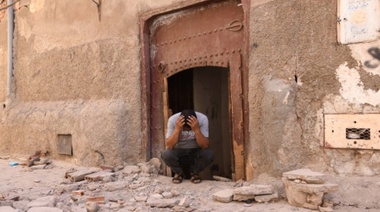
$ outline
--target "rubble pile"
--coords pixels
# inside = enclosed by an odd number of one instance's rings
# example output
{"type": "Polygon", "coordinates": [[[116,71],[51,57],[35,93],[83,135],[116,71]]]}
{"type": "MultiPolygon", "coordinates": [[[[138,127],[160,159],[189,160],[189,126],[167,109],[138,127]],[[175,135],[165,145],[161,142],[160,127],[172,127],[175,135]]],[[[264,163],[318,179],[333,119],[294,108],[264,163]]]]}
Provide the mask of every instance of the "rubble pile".
{"type": "MultiPolygon", "coordinates": [[[[95,212],[116,211],[120,212],[129,211],[197,211],[206,203],[212,202],[205,211],[213,211],[215,204],[228,203],[225,207],[233,208],[235,204],[243,207],[238,211],[245,211],[244,208],[251,207],[253,202],[260,203],[276,202],[284,198],[279,196],[278,191],[270,184],[259,184],[245,181],[229,182],[226,178],[214,176],[215,181],[210,181],[203,185],[194,185],[189,181],[178,184],[173,184],[170,177],[162,176],[161,162],[158,158],[154,158],[149,161],[132,165],[127,163],[122,166],[79,167],[73,168],[67,167],[61,171],[62,179],[58,179],[52,186],[43,186],[44,179],[33,180],[36,186],[41,185],[40,189],[26,188],[28,189],[3,189],[0,193],[0,211],[19,212],[45,212],[95,212]],[[197,186],[195,192],[192,186],[197,186]]],[[[326,211],[330,208],[322,204],[324,194],[337,189],[337,185],[325,183],[324,174],[314,172],[303,169],[284,173],[282,180],[284,184],[288,202],[293,206],[326,211]]],[[[54,163],[43,158],[30,157],[29,161],[34,163],[23,163],[27,172],[37,170],[44,172],[54,172],[54,163]]]]}
{"type": "Polygon", "coordinates": [[[309,169],[299,169],[292,171],[283,173],[283,177],[282,180],[285,186],[286,196],[289,204],[299,207],[310,209],[318,210],[332,210],[332,205],[323,205],[323,198],[326,193],[332,192],[338,190],[338,184],[325,183],[325,179],[326,175],[318,172],[314,172],[309,169]]]}

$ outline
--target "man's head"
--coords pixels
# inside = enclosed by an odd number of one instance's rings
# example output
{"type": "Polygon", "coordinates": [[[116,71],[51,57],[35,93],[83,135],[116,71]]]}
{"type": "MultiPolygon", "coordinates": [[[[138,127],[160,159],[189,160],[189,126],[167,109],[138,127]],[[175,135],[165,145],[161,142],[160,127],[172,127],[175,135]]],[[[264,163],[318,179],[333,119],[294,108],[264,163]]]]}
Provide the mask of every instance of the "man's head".
{"type": "Polygon", "coordinates": [[[195,111],[191,109],[186,109],[182,111],[181,114],[184,117],[185,125],[183,126],[187,127],[191,127],[188,124],[188,119],[190,116],[194,116],[195,118],[197,117],[195,111]]]}

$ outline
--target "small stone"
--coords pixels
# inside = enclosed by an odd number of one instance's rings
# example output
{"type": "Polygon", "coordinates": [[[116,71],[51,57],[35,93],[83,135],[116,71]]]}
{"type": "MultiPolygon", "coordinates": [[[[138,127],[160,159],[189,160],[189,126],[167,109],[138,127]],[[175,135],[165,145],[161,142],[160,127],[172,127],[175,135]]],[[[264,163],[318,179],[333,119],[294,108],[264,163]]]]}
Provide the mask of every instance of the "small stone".
{"type": "Polygon", "coordinates": [[[97,203],[95,202],[86,202],[85,207],[88,212],[95,212],[97,211],[99,207],[97,203]]]}
{"type": "Polygon", "coordinates": [[[173,196],[171,192],[163,192],[161,195],[165,198],[172,198],[173,196]]]}
{"type": "Polygon", "coordinates": [[[226,190],[222,190],[217,192],[212,195],[213,199],[219,202],[222,202],[227,203],[232,201],[234,193],[234,190],[232,189],[224,189],[226,190]]]}
{"type": "Polygon", "coordinates": [[[149,198],[162,199],[163,199],[163,196],[160,194],[153,194],[149,196],[151,197],[149,198]]]}
{"type": "Polygon", "coordinates": [[[319,211],[322,212],[333,212],[333,209],[330,207],[323,207],[319,206],[319,211]]]}
{"type": "Polygon", "coordinates": [[[170,208],[173,207],[179,203],[179,200],[173,199],[160,199],[149,197],[146,203],[147,206],[163,208],[170,207],[170,208]]]}
{"type": "Polygon", "coordinates": [[[213,179],[217,181],[227,182],[231,182],[232,180],[228,178],[226,178],[219,176],[215,176],[214,174],[213,179]]]}
{"type": "Polygon", "coordinates": [[[144,202],[149,198],[146,196],[136,196],[134,197],[137,202],[144,202]]]}

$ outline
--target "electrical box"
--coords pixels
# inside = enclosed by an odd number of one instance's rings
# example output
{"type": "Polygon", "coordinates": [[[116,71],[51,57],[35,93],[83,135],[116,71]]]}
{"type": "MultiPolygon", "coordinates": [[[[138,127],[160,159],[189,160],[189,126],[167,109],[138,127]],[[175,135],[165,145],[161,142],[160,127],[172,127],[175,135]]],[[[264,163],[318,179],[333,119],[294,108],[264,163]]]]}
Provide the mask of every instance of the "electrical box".
{"type": "Polygon", "coordinates": [[[324,136],[325,134],[323,145],[327,148],[342,148],[365,149],[380,149],[380,114],[324,114],[324,136]]]}

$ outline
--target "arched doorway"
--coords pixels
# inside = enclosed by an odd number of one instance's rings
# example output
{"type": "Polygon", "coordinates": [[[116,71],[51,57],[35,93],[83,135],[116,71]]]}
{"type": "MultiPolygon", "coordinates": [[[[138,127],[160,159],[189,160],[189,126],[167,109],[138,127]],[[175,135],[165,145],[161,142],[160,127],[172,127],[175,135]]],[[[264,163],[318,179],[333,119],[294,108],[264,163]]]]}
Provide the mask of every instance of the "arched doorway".
{"type": "MultiPolygon", "coordinates": [[[[233,0],[208,4],[204,3],[198,6],[159,15],[150,19],[146,29],[144,40],[149,43],[148,53],[145,51],[145,64],[150,64],[148,68],[149,72],[146,76],[145,85],[150,94],[147,98],[148,120],[146,124],[150,126],[147,147],[150,151],[150,157],[159,157],[164,147],[164,137],[167,119],[174,110],[182,110],[186,104],[193,104],[195,110],[205,113],[214,123],[210,123],[210,128],[229,128],[223,131],[228,141],[222,150],[216,152],[219,164],[210,167],[209,173],[219,170],[219,174],[230,176],[236,180],[245,178],[244,149],[244,127],[243,118],[244,104],[242,82],[242,69],[244,41],[244,14],[240,1],[233,0]],[[173,85],[176,83],[181,86],[180,93],[187,93],[188,96],[176,97],[173,85]],[[204,97],[208,100],[213,99],[214,103],[206,104],[204,97]],[[205,85],[210,86],[205,93],[202,89],[205,85]],[[220,79],[218,87],[214,78],[220,79]],[[188,76],[192,76],[193,80],[186,80],[188,76]],[[222,151],[229,151],[226,156],[222,151]],[[215,119],[215,115],[219,115],[219,119],[215,119]],[[213,108],[213,104],[219,106],[213,108]]],[[[219,133],[215,130],[214,135],[219,133]]]]}

